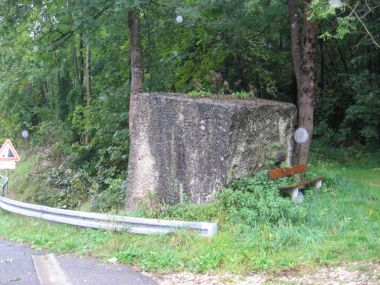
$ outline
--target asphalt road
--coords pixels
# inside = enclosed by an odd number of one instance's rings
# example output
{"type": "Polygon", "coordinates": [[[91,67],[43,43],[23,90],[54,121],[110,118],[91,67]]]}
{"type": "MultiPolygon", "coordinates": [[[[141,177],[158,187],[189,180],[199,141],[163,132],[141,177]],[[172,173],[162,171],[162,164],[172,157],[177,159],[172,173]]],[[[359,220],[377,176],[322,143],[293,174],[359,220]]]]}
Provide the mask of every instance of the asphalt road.
{"type": "MultiPolygon", "coordinates": [[[[81,259],[71,256],[63,256],[55,255],[59,265],[69,280],[71,284],[76,285],[84,284],[91,285],[110,285],[114,284],[121,285],[158,285],[154,281],[138,272],[134,272],[129,266],[123,265],[106,263],[92,258],[85,258],[81,259]]],[[[31,255],[45,255],[45,252],[34,250],[28,246],[14,242],[0,239],[0,285],[40,285],[39,281],[31,255]]]]}

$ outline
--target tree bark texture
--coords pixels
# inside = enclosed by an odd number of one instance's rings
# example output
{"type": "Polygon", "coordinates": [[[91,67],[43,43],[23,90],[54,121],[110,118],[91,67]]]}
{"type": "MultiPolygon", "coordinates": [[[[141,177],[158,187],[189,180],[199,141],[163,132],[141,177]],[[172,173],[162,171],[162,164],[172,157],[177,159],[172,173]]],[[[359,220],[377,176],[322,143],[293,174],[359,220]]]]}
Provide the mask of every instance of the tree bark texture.
{"type": "MultiPolygon", "coordinates": [[[[86,105],[87,107],[90,106],[92,98],[92,87],[91,68],[91,52],[90,41],[89,41],[86,46],[86,67],[85,72],[86,92],[86,105]]],[[[87,132],[85,132],[84,137],[84,144],[87,145],[89,144],[89,136],[87,132]]],[[[88,120],[88,118],[85,118],[85,120],[88,120]]]]}
{"type": "Polygon", "coordinates": [[[131,92],[130,96],[129,117],[129,131],[130,133],[134,131],[134,120],[137,107],[137,97],[139,93],[143,91],[143,74],[142,55],[140,41],[140,28],[139,15],[138,11],[133,10],[128,13],[128,21],[129,37],[131,53],[131,92]]]}
{"type": "Polygon", "coordinates": [[[86,80],[86,105],[89,106],[91,102],[92,94],[92,87],[91,68],[91,53],[90,42],[88,42],[86,46],[86,70],[85,74],[86,80]]]}
{"type": "Polygon", "coordinates": [[[38,106],[41,107],[45,106],[47,102],[47,94],[48,90],[47,88],[47,84],[46,80],[41,80],[40,85],[40,98],[38,106]]]}
{"type": "Polygon", "coordinates": [[[77,56],[77,51],[75,43],[75,36],[73,36],[72,39],[72,59],[74,75],[74,85],[77,86],[80,84],[79,74],[79,70],[77,56]]]}
{"type": "MultiPolygon", "coordinates": [[[[72,48],[71,46],[72,56],[72,62],[73,66],[74,78],[73,83],[74,81],[74,86],[78,86],[80,81],[79,76],[79,69],[78,65],[77,52],[75,36],[75,32],[73,32],[73,34],[71,38],[71,42],[72,48]]],[[[75,30],[75,27],[72,12],[72,1],[70,0],[68,0],[67,3],[69,18],[70,24],[73,31],[75,30]]]]}
{"type": "Polygon", "coordinates": [[[308,140],[302,144],[296,144],[293,156],[293,164],[306,164],[308,160],[314,122],[313,123],[316,92],[315,62],[316,44],[316,38],[318,26],[318,23],[310,21],[308,18],[308,5],[311,0],[303,0],[303,14],[302,33],[300,33],[299,22],[298,24],[297,8],[295,0],[288,0],[289,15],[291,30],[291,48],[293,61],[294,71],[296,77],[297,87],[298,126],[306,129],[309,135],[308,140]]]}
{"type": "Polygon", "coordinates": [[[84,78],[84,71],[85,67],[84,64],[83,47],[84,49],[83,40],[83,34],[81,31],[79,38],[79,85],[82,86],[83,86],[84,78]]]}

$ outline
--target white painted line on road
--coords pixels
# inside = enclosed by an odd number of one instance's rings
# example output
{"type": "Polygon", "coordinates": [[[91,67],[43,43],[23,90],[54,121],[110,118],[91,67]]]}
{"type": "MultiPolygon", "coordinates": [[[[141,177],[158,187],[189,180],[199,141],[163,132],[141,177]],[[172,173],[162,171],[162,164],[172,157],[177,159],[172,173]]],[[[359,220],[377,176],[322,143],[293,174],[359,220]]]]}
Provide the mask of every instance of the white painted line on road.
{"type": "Polygon", "coordinates": [[[71,285],[73,284],[69,281],[64,272],[61,268],[57,260],[53,254],[47,254],[49,255],[40,256],[36,255],[32,255],[32,257],[37,274],[39,280],[41,285],[71,285]]]}

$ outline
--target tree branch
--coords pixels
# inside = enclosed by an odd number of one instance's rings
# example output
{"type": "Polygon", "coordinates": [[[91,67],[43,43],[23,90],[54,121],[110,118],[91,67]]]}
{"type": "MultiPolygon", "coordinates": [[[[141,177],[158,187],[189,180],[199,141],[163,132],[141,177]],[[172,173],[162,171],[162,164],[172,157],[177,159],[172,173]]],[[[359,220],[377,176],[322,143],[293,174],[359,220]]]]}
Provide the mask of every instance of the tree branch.
{"type": "Polygon", "coordinates": [[[301,53],[300,40],[298,24],[297,16],[297,12],[295,0],[288,0],[289,14],[290,23],[291,29],[291,49],[293,61],[294,71],[297,81],[297,85],[301,84],[300,83],[301,58],[301,53]]]}
{"type": "Polygon", "coordinates": [[[351,10],[350,14],[347,16],[350,17],[354,14],[354,12],[359,5],[360,3],[360,1],[357,1],[352,9],[347,3],[347,5],[351,10]]]}
{"type": "Polygon", "coordinates": [[[355,16],[361,24],[370,38],[371,38],[371,40],[376,47],[380,49],[380,45],[376,40],[365,24],[362,19],[357,13],[355,9],[356,9],[356,4],[353,9],[349,4],[346,4],[351,10],[350,16],[352,14],[356,15],[355,16]]]}
{"type": "Polygon", "coordinates": [[[367,15],[373,12],[374,12],[374,10],[378,8],[379,6],[380,8],[380,5],[376,5],[378,6],[370,7],[366,6],[368,7],[368,11],[362,16],[361,15],[361,19],[365,18],[367,15]]]}

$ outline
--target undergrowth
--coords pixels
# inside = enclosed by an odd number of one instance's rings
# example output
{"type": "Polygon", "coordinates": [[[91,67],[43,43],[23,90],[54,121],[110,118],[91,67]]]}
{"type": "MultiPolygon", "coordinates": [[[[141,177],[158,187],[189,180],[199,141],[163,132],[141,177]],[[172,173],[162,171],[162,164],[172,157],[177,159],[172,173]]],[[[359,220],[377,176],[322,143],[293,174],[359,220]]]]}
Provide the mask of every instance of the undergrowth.
{"type": "Polygon", "coordinates": [[[263,222],[270,224],[289,223],[296,223],[304,221],[305,217],[305,207],[301,204],[295,204],[286,197],[279,196],[278,187],[290,182],[288,179],[269,180],[267,171],[262,171],[257,173],[254,177],[246,177],[241,179],[233,180],[230,184],[228,188],[224,189],[217,194],[215,201],[204,205],[193,204],[189,202],[175,205],[161,205],[159,201],[152,199],[153,201],[134,214],[143,217],[167,219],[175,219],[191,221],[212,221],[245,225],[250,227],[254,227],[263,222]]]}
{"type": "Polygon", "coordinates": [[[362,158],[357,165],[352,159],[348,165],[338,161],[314,159],[309,165],[309,173],[326,176],[321,191],[317,192],[311,189],[306,191],[304,203],[295,205],[286,197],[278,196],[277,185],[288,181],[274,182],[267,179],[266,173],[260,173],[253,178],[245,178],[231,183],[230,187],[221,192],[215,202],[207,205],[184,204],[160,209],[148,214],[152,217],[171,219],[196,220],[218,221],[218,235],[212,239],[203,238],[194,233],[183,231],[168,235],[156,236],[141,236],[129,234],[85,229],[51,223],[17,216],[0,211],[0,236],[31,243],[34,247],[45,248],[63,253],[72,252],[79,254],[88,254],[103,258],[115,257],[121,262],[140,266],[143,270],[204,272],[217,271],[243,273],[258,270],[274,270],[339,263],[344,261],[378,259],[380,250],[380,214],[378,207],[380,200],[380,180],[378,160],[375,154],[370,161],[362,158]]]}

